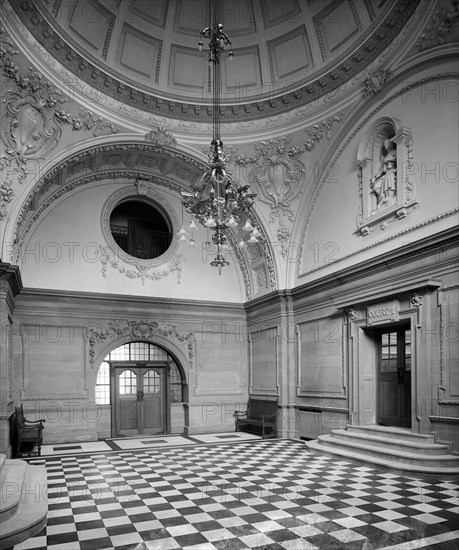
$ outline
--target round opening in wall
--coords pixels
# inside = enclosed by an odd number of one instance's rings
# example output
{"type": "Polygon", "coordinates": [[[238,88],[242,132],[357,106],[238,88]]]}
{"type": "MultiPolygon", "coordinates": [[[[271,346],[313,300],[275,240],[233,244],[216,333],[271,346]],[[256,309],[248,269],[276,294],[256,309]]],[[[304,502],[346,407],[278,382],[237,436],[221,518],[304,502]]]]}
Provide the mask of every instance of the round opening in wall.
{"type": "Polygon", "coordinates": [[[120,248],[130,256],[140,259],[152,259],[160,256],[167,251],[172,241],[172,225],[165,213],[153,204],[134,199],[128,199],[116,205],[110,216],[110,231],[113,238],[120,248]]]}

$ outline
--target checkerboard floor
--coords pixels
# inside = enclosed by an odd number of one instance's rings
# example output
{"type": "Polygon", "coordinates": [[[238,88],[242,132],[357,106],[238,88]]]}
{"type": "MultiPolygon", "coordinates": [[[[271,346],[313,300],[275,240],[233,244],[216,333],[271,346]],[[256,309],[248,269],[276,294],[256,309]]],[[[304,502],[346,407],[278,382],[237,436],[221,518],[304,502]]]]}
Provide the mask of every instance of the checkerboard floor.
{"type": "Polygon", "coordinates": [[[459,484],[405,477],[309,452],[301,441],[277,439],[112,452],[105,454],[37,458],[29,462],[45,464],[48,472],[49,511],[47,525],[41,533],[18,545],[14,549],[96,550],[121,549],[131,550],[164,549],[208,550],[255,549],[319,550],[389,548],[393,550],[411,550],[416,548],[455,549],[459,548],[459,484]]]}

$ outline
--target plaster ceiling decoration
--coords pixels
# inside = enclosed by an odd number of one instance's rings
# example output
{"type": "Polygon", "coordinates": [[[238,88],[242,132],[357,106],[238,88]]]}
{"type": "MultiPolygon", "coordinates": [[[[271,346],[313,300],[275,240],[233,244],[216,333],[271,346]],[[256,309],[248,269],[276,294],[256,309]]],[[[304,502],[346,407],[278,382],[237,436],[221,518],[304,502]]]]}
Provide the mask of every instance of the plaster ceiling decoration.
{"type": "MultiPolygon", "coordinates": [[[[209,25],[209,2],[204,0],[29,0],[9,0],[13,9],[35,38],[64,66],[78,77],[103,93],[137,109],[172,118],[208,122],[212,117],[211,94],[206,51],[200,52],[197,46],[201,30],[209,25]]],[[[222,22],[233,43],[234,59],[231,64],[226,58],[222,68],[222,122],[235,122],[280,114],[319,99],[348,81],[374,61],[399,33],[418,5],[419,0],[288,0],[281,2],[270,2],[259,0],[222,0],[222,22]]]]}

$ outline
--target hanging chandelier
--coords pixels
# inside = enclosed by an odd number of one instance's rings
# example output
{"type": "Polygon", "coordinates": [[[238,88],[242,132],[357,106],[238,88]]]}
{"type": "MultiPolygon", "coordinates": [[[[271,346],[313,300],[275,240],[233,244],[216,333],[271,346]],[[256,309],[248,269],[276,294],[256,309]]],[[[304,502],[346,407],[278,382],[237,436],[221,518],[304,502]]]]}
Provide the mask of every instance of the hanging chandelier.
{"type": "MultiPolygon", "coordinates": [[[[224,150],[220,132],[221,57],[225,47],[231,47],[231,43],[228,37],[223,31],[223,25],[219,23],[218,0],[213,3],[213,25],[201,31],[202,38],[209,39],[209,64],[212,69],[212,85],[213,101],[212,114],[213,134],[208,155],[210,167],[203,175],[197,184],[191,186],[192,192],[182,192],[183,203],[185,210],[193,216],[190,222],[190,229],[197,229],[194,218],[207,228],[213,231],[212,241],[216,248],[216,258],[209,264],[221,271],[230,264],[226,259],[227,241],[226,230],[236,228],[244,215],[247,218],[243,230],[251,233],[249,243],[258,242],[259,232],[257,228],[252,226],[248,214],[256,195],[250,191],[249,185],[238,187],[232,176],[226,171],[226,163],[227,157],[224,150]]],[[[180,240],[186,240],[186,230],[182,227],[179,232],[180,240]]],[[[198,45],[200,52],[203,46],[202,39],[198,45]]],[[[241,237],[240,246],[245,246],[245,241],[241,237]]],[[[230,49],[229,60],[233,58],[233,53],[230,49]]],[[[190,239],[190,244],[194,245],[194,239],[190,239]]]]}

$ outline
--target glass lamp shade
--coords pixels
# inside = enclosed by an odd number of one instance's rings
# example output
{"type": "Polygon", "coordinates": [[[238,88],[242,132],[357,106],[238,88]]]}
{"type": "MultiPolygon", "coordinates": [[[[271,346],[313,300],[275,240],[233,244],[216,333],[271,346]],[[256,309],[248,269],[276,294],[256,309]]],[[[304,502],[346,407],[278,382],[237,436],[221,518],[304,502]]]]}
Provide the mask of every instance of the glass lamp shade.
{"type": "Polygon", "coordinates": [[[237,223],[233,216],[231,215],[229,219],[226,224],[228,228],[229,227],[232,228],[237,227],[237,223]]]}
{"type": "Polygon", "coordinates": [[[254,229],[249,219],[247,219],[243,227],[242,226],[242,230],[246,232],[250,232],[254,229]]]}

